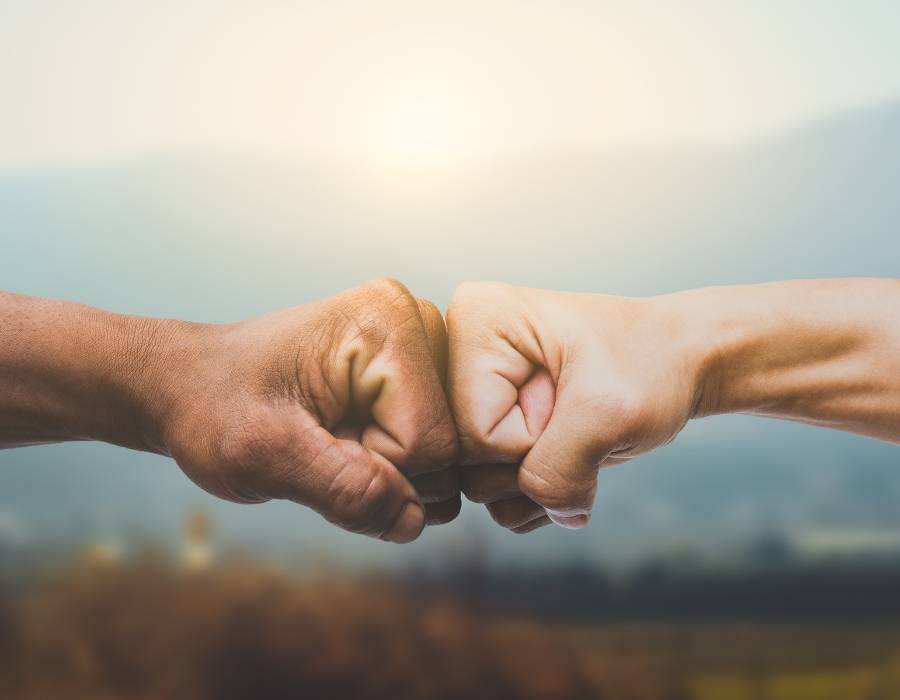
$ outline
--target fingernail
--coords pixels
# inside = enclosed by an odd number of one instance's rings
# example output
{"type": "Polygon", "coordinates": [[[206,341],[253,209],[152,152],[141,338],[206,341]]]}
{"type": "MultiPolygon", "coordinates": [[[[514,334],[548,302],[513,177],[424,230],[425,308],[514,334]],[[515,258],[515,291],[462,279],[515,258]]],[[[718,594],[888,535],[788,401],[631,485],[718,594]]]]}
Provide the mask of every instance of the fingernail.
{"type": "Polygon", "coordinates": [[[423,530],[425,522],[425,515],[423,509],[416,503],[410,502],[405,505],[394,523],[393,527],[385,534],[384,539],[395,543],[404,544],[415,540],[423,530]]]}
{"type": "Polygon", "coordinates": [[[589,520],[589,515],[585,514],[581,514],[570,516],[566,516],[548,512],[548,515],[554,523],[564,528],[573,530],[585,527],[589,520]]]}

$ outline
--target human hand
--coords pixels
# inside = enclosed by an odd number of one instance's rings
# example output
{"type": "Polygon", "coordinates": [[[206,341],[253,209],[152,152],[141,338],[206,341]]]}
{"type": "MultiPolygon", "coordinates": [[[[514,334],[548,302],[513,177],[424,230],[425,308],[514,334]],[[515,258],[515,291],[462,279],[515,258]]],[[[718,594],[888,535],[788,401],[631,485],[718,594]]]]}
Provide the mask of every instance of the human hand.
{"type": "Polygon", "coordinates": [[[456,291],[447,314],[450,347],[449,394],[460,437],[463,458],[462,489],[469,499],[486,504],[496,522],[516,532],[527,532],[552,521],[571,529],[585,526],[595,497],[598,468],[620,463],[672,441],[691,416],[697,404],[701,369],[680,333],[680,317],[659,298],[639,299],[538,290],[493,283],[466,283],[456,291]]]}
{"type": "Polygon", "coordinates": [[[172,350],[165,356],[181,358],[177,367],[167,366],[155,388],[166,400],[158,400],[158,440],[192,480],[212,494],[233,501],[251,503],[284,498],[310,507],[345,529],[397,542],[415,540],[424,525],[451,521],[459,510],[456,432],[441,383],[446,367],[446,331],[440,312],[429,302],[415,299],[400,283],[388,280],[371,283],[323,300],[230,325],[176,325],[161,335],[172,350]]]}

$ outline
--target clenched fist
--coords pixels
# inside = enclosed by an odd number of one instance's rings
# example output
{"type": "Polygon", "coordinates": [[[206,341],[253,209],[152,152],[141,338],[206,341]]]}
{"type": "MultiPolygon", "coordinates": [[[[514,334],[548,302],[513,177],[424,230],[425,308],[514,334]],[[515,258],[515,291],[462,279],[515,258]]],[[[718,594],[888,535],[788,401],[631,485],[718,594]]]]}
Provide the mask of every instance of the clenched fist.
{"type": "Polygon", "coordinates": [[[517,532],[526,532],[552,521],[569,528],[581,527],[588,521],[595,495],[598,468],[624,461],[670,441],[688,420],[695,405],[698,367],[684,360],[686,355],[671,343],[670,322],[650,301],[539,290],[494,283],[467,283],[457,290],[447,314],[450,344],[449,390],[466,464],[462,475],[463,489],[470,499],[486,503],[496,521],[517,532]]]}
{"type": "Polygon", "coordinates": [[[447,341],[443,318],[432,304],[415,299],[399,282],[377,281],[327,299],[239,323],[219,325],[122,316],[75,304],[0,294],[0,298],[0,447],[79,439],[94,439],[171,455],[191,479],[211,494],[246,504],[284,498],[311,507],[342,528],[397,542],[407,542],[417,538],[426,522],[437,523],[453,520],[459,509],[456,433],[442,384],[446,368],[447,341]]]}
{"type": "Polygon", "coordinates": [[[448,309],[450,351],[449,390],[465,463],[461,486],[471,500],[485,502],[498,523],[522,533],[552,521],[567,527],[582,527],[590,517],[599,467],[621,463],[670,442],[690,418],[719,413],[740,412],[807,422],[900,443],[900,296],[900,281],[871,279],[797,281],[748,286],[709,288],[644,298],[568,293],[480,283],[462,285],[448,309]]]}
{"type": "Polygon", "coordinates": [[[167,412],[161,441],[189,477],[212,494],[239,502],[259,502],[274,498],[288,499],[315,509],[333,523],[350,530],[402,543],[417,538],[427,518],[433,523],[451,521],[459,509],[456,432],[441,385],[446,365],[446,335],[442,316],[431,303],[417,300],[399,282],[379,281],[329,299],[232,325],[203,327],[198,332],[190,375],[184,377],[187,388],[167,412]]]}

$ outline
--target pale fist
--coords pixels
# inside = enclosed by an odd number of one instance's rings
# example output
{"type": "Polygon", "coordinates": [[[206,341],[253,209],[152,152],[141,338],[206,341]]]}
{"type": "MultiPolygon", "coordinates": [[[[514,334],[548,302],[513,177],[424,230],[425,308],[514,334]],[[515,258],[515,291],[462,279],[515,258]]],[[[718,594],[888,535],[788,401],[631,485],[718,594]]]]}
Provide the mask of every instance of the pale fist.
{"type": "Polygon", "coordinates": [[[192,338],[181,340],[195,348],[189,370],[184,373],[182,397],[169,410],[162,430],[165,447],[191,479],[212,494],[241,503],[284,498],[311,507],[332,522],[348,530],[398,542],[415,540],[426,521],[436,523],[453,520],[459,509],[456,432],[443,389],[447,342],[443,318],[432,304],[415,299],[401,284],[389,280],[371,283],[327,299],[236,324],[195,327],[192,338]]]}
{"type": "Polygon", "coordinates": [[[693,413],[699,369],[689,362],[690,353],[680,345],[679,318],[657,300],[555,292],[491,283],[466,283],[456,291],[447,314],[450,347],[449,394],[460,438],[464,463],[462,487],[469,499],[486,503],[496,521],[517,532],[526,532],[552,521],[570,528],[582,527],[589,518],[595,496],[597,471],[602,466],[620,463],[671,441],[693,413]]]}

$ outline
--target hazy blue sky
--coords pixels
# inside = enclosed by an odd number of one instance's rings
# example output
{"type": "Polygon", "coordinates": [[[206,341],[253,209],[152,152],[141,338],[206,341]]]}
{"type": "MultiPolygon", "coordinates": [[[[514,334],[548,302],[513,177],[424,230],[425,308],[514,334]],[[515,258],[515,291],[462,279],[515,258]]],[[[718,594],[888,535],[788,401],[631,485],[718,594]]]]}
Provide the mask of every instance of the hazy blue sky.
{"type": "Polygon", "coordinates": [[[324,152],[391,167],[426,160],[433,164],[509,150],[529,150],[546,146],[731,140],[805,120],[818,114],[881,101],[900,94],[900,4],[893,2],[763,1],[603,2],[330,2],[163,0],[151,3],[110,0],[35,0],[0,3],[0,167],[92,161],[168,148],[208,146],[273,152],[324,152]]]}

